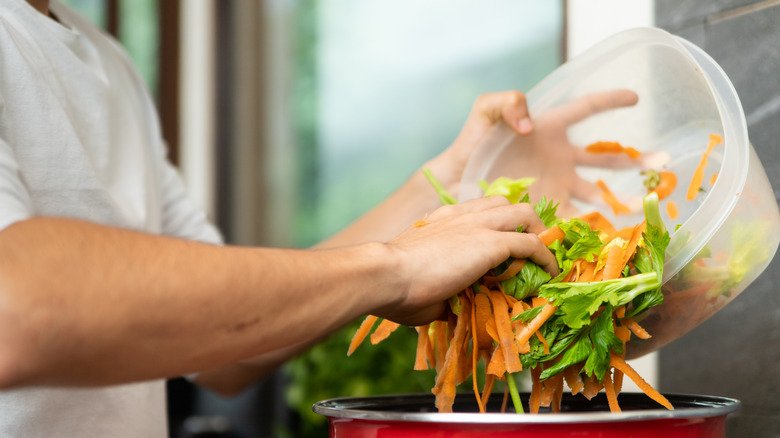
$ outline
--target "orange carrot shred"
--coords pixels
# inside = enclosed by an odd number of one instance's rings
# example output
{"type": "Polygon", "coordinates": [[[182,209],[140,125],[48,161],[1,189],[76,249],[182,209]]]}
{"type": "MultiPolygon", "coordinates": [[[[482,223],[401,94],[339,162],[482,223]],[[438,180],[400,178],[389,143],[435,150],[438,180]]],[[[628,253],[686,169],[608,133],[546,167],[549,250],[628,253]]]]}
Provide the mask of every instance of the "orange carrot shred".
{"type": "Polygon", "coordinates": [[[522,370],[522,363],[520,362],[518,346],[514,339],[508,306],[503,296],[504,294],[498,291],[490,291],[489,296],[493,308],[493,312],[499,337],[499,342],[503,351],[506,370],[510,373],[514,373],[522,370]]]}
{"type": "Polygon", "coordinates": [[[549,246],[551,244],[555,241],[560,241],[565,238],[565,234],[561,228],[557,226],[553,226],[539,234],[539,238],[545,246],[549,246]]]}
{"type": "Polygon", "coordinates": [[[531,369],[532,387],[530,396],[529,401],[529,409],[531,413],[537,414],[539,411],[541,399],[541,392],[542,386],[539,380],[542,371],[541,366],[537,366],[531,369]]]}
{"type": "Polygon", "coordinates": [[[675,220],[679,215],[679,211],[677,205],[673,201],[669,200],[666,203],[666,211],[670,219],[675,220]]]}
{"type": "Polygon", "coordinates": [[[605,203],[609,205],[613,212],[613,213],[617,215],[622,214],[630,214],[631,210],[626,206],[624,204],[620,203],[604,181],[599,179],[596,183],[602,191],[601,196],[605,203]]]}
{"type": "Polygon", "coordinates": [[[478,349],[489,349],[492,345],[492,339],[487,331],[488,321],[492,319],[492,314],[490,300],[486,294],[482,293],[475,294],[475,317],[473,335],[477,342],[478,349]]]}
{"type": "Polygon", "coordinates": [[[537,316],[533,318],[522,331],[516,335],[516,340],[519,345],[529,341],[531,335],[532,335],[555,313],[557,306],[547,303],[537,316]]]}
{"type": "Polygon", "coordinates": [[[507,268],[504,272],[497,276],[484,276],[485,280],[492,281],[503,281],[513,277],[519,273],[525,265],[527,260],[525,259],[514,259],[507,268]]]}
{"type": "Polygon", "coordinates": [[[603,280],[609,280],[616,279],[621,277],[624,265],[622,263],[624,252],[623,246],[616,244],[609,247],[607,255],[606,262],[602,271],[603,272],[602,276],[603,280]]]}
{"type": "Polygon", "coordinates": [[[597,380],[594,374],[593,376],[585,376],[584,381],[584,387],[582,391],[583,396],[590,400],[597,395],[603,386],[603,384],[597,380]]]}
{"type": "Polygon", "coordinates": [[[417,221],[413,223],[413,225],[415,228],[419,228],[425,226],[429,224],[430,223],[426,221],[428,215],[426,214],[423,219],[417,221]]]}
{"type": "Polygon", "coordinates": [[[686,199],[690,201],[695,199],[699,192],[702,184],[703,174],[707,164],[708,158],[714,147],[723,142],[722,137],[716,134],[710,134],[710,138],[708,146],[704,153],[703,153],[699,163],[694,173],[688,188],[686,199]]]}
{"type": "Polygon", "coordinates": [[[621,323],[631,330],[632,333],[641,339],[648,339],[652,336],[643,328],[631,318],[625,318],[621,320],[621,323]]]}
{"type": "Polygon", "coordinates": [[[377,344],[388,337],[393,332],[399,327],[398,323],[385,319],[384,319],[370,336],[370,341],[372,345],[377,344]]]}
{"type": "Polygon", "coordinates": [[[646,394],[652,399],[660,404],[670,410],[674,410],[674,408],[668,400],[664,396],[659,393],[643,379],[639,375],[630,365],[628,365],[624,359],[612,353],[610,360],[610,366],[619,370],[628,377],[646,394]]]}
{"type": "Polygon", "coordinates": [[[535,333],[540,342],[542,342],[544,354],[549,354],[550,350],[549,345],[546,339],[541,333],[538,329],[535,333]]]}
{"type": "Polygon", "coordinates": [[[612,380],[611,374],[611,370],[608,370],[605,374],[603,381],[608,401],[609,406],[612,413],[617,413],[621,412],[621,410],[618,403],[616,390],[612,380]]]}
{"type": "Polygon", "coordinates": [[[717,180],[718,176],[718,172],[716,172],[712,174],[710,178],[710,185],[713,186],[714,186],[717,180]]]}
{"type": "Polygon", "coordinates": [[[466,336],[470,325],[470,304],[467,299],[461,300],[462,306],[462,311],[457,320],[453,337],[448,348],[442,369],[437,378],[433,391],[436,396],[435,404],[440,412],[452,412],[452,406],[454,402],[456,392],[459,357],[464,344],[467,340],[466,336]]]}
{"type": "Polygon", "coordinates": [[[363,321],[354,335],[348,348],[347,356],[350,356],[363,341],[370,331],[376,321],[379,317],[372,315],[368,315],[363,321]]]}
{"type": "Polygon", "coordinates": [[[632,159],[640,158],[641,154],[638,150],[632,147],[624,147],[619,142],[609,141],[597,141],[586,146],[585,151],[589,153],[599,154],[608,153],[624,153],[632,159]]]}
{"type": "Polygon", "coordinates": [[[609,237],[612,237],[617,231],[612,223],[608,220],[598,211],[593,211],[593,212],[582,215],[579,218],[588,224],[592,230],[601,232],[605,234],[609,237]]]}
{"type": "Polygon", "coordinates": [[[497,377],[502,377],[506,371],[504,361],[504,355],[501,349],[500,345],[496,345],[489,362],[487,368],[487,374],[493,375],[497,377]]]}
{"type": "Polygon", "coordinates": [[[425,370],[429,369],[428,359],[428,351],[430,338],[429,337],[429,330],[430,324],[416,327],[418,334],[418,339],[415,360],[413,370],[425,370]]]}
{"type": "Polygon", "coordinates": [[[571,394],[574,395],[578,394],[584,388],[584,384],[577,369],[577,365],[571,365],[564,369],[563,376],[567,384],[571,390],[571,394]]]}

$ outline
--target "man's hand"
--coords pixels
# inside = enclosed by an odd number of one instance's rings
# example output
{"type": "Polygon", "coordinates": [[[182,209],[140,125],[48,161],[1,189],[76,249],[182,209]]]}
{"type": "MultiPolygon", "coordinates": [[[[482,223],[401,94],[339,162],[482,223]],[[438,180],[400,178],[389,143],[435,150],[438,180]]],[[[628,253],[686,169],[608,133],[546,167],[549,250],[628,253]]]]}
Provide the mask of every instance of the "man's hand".
{"type": "Polygon", "coordinates": [[[519,91],[506,91],[481,95],[477,98],[468,117],[461,131],[450,147],[424,166],[429,168],[447,191],[457,197],[458,187],[463,171],[473,152],[493,126],[502,121],[514,132],[521,136],[530,135],[534,130],[534,125],[531,121],[527,107],[525,95],[519,91]]]}
{"type": "Polygon", "coordinates": [[[442,315],[446,299],[468,286],[490,270],[510,257],[531,259],[552,275],[557,275],[558,269],[555,257],[536,236],[546,228],[529,204],[511,204],[502,195],[439,208],[425,220],[425,225],[411,228],[387,244],[399,260],[398,277],[405,280],[402,294],[391,305],[381,309],[378,315],[409,325],[417,325],[426,323],[442,315]],[[518,226],[527,232],[517,233],[518,226]]]}
{"type": "Polygon", "coordinates": [[[570,216],[578,214],[571,201],[580,200],[590,203],[599,203],[601,190],[592,182],[579,177],[575,170],[576,166],[584,166],[614,168],[644,167],[647,155],[635,160],[621,154],[596,155],[585,152],[583,145],[574,145],[568,138],[568,128],[593,115],[609,110],[634,105],[639,99],[634,92],[627,90],[617,90],[586,95],[535,116],[533,133],[518,136],[515,129],[500,123],[483,137],[482,143],[472,152],[474,157],[485,156],[492,147],[505,147],[499,160],[494,161],[490,175],[483,175],[488,180],[501,176],[512,178],[533,177],[538,180],[528,189],[533,201],[545,196],[559,204],[558,212],[560,216],[570,216]]]}

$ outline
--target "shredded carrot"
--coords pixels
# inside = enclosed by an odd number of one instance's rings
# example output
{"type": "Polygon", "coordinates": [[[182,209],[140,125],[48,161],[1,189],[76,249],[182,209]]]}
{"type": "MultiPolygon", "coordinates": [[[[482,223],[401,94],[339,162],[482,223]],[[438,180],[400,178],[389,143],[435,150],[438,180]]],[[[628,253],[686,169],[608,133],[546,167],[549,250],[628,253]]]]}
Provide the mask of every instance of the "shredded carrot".
{"type": "Polygon", "coordinates": [[[513,277],[519,273],[522,270],[526,263],[527,259],[514,259],[507,268],[504,272],[497,276],[484,276],[485,280],[492,281],[503,281],[513,277]]]}
{"type": "Polygon", "coordinates": [[[539,238],[545,246],[549,246],[555,241],[561,241],[565,238],[565,234],[561,228],[557,226],[553,226],[539,234],[539,238]]]}
{"type": "Polygon", "coordinates": [[[638,159],[642,154],[636,149],[632,147],[624,147],[619,142],[607,141],[597,141],[586,146],[585,149],[588,153],[600,154],[605,153],[624,153],[632,159],[638,159]]]}
{"type": "Polygon", "coordinates": [[[648,194],[654,192],[658,194],[659,200],[663,199],[671,195],[677,185],[677,177],[675,173],[671,171],[652,171],[642,172],[643,174],[648,175],[644,183],[648,190],[648,194]]]}
{"type": "Polygon", "coordinates": [[[488,373],[485,378],[485,383],[483,387],[481,401],[483,406],[487,406],[487,403],[492,392],[492,391],[496,377],[488,373]]]}
{"type": "Polygon", "coordinates": [[[634,335],[641,339],[648,339],[652,336],[643,328],[631,318],[625,318],[621,320],[622,324],[631,330],[634,335]]]}
{"type": "Polygon", "coordinates": [[[429,369],[428,358],[428,350],[430,342],[429,333],[430,324],[416,327],[418,334],[418,339],[415,359],[414,370],[425,370],[429,369]]]}
{"type": "Polygon", "coordinates": [[[613,213],[617,215],[622,214],[630,214],[631,210],[626,206],[618,201],[616,197],[608,187],[604,181],[599,179],[596,183],[602,191],[601,196],[605,203],[609,205],[613,212],[613,213]]]}
{"type": "Polygon", "coordinates": [[[631,236],[627,239],[628,241],[625,247],[624,256],[622,262],[623,267],[634,257],[643,233],[646,227],[645,221],[643,221],[634,227],[633,228],[631,236]]]}
{"type": "Polygon", "coordinates": [[[712,174],[710,178],[710,185],[713,186],[714,186],[717,180],[719,171],[712,174]]]}
{"type": "Polygon", "coordinates": [[[464,344],[468,341],[467,336],[470,324],[470,304],[467,299],[461,300],[462,308],[461,314],[458,317],[453,337],[448,348],[442,370],[437,377],[437,381],[432,391],[436,396],[436,406],[440,412],[452,412],[452,406],[454,402],[456,392],[459,357],[464,344]]]}
{"type": "Polygon", "coordinates": [[[487,366],[487,374],[493,375],[497,377],[501,377],[505,374],[506,370],[504,360],[504,355],[499,345],[497,345],[493,351],[491,358],[487,366]]]}
{"type": "Polygon", "coordinates": [[[363,341],[370,331],[376,321],[379,317],[372,315],[368,315],[363,321],[356,332],[354,334],[348,349],[347,355],[350,356],[357,348],[363,341]]]}
{"type": "Polygon", "coordinates": [[[584,387],[582,391],[583,396],[590,400],[600,392],[601,388],[603,388],[603,384],[597,380],[594,374],[593,376],[586,376],[584,379],[584,387]]]}
{"type": "Polygon", "coordinates": [[[522,364],[519,357],[519,350],[517,344],[514,339],[508,306],[502,292],[497,291],[490,291],[489,296],[493,308],[493,312],[499,337],[499,342],[503,351],[506,371],[510,373],[514,373],[522,370],[522,364]]]}
{"type": "Polygon", "coordinates": [[[530,396],[529,401],[529,408],[530,412],[535,414],[539,412],[542,386],[539,380],[542,370],[540,366],[538,366],[531,369],[532,387],[530,396]]]}
{"type": "Polygon", "coordinates": [[[474,335],[477,342],[478,349],[486,349],[492,347],[492,340],[487,330],[488,321],[492,320],[492,313],[490,300],[486,294],[482,293],[475,294],[475,322],[474,335]]]}
{"type": "Polygon", "coordinates": [[[715,146],[723,142],[722,137],[716,134],[710,134],[710,137],[708,147],[702,155],[701,159],[694,173],[688,188],[686,199],[690,201],[695,199],[701,188],[703,178],[703,174],[707,164],[708,158],[714,147],[715,146]]]}
{"type": "Polygon", "coordinates": [[[650,385],[629,365],[628,365],[624,359],[612,353],[610,360],[610,366],[621,371],[621,372],[627,376],[646,394],[655,401],[670,410],[674,410],[674,408],[668,400],[664,396],[659,393],[650,385]]]}
{"type": "Polygon", "coordinates": [[[534,332],[541,343],[542,341],[543,346],[543,350],[545,354],[549,354],[550,350],[549,345],[545,337],[538,331],[534,332]]]}
{"type": "MultiPolygon", "coordinates": [[[[471,306],[471,332],[473,341],[473,345],[471,353],[472,363],[472,367],[471,372],[473,384],[473,389],[478,405],[479,411],[483,414],[485,411],[484,403],[482,403],[482,397],[479,390],[477,378],[477,368],[479,356],[479,348],[476,341],[476,335],[477,331],[476,322],[476,304],[471,306]]],[[[476,303],[476,299],[474,299],[474,303],[476,303]]],[[[467,341],[463,344],[466,345],[467,341]]]]}
{"type": "Polygon", "coordinates": [[[679,213],[677,205],[673,201],[669,200],[666,203],[666,211],[670,219],[675,220],[679,215],[679,213]]]}
{"type": "Polygon", "coordinates": [[[608,400],[608,404],[611,412],[616,413],[621,412],[618,402],[617,397],[617,393],[611,377],[611,370],[608,370],[605,374],[603,381],[606,394],[608,400]]]}
{"type": "Polygon", "coordinates": [[[426,221],[428,215],[426,214],[424,218],[413,223],[413,226],[417,228],[425,226],[429,224],[430,223],[426,221]]]}
{"type": "Polygon", "coordinates": [[[609,247],[605,265],[602,271],[602,275],[603,280],[609,280],[621,278],[624,265],[622,262],[624,258],[624,249],[621,244],[616,244],[609,247]]]}
{"type": "Polygon", "coordinates": [[[434,321],[434,347],[435,367],[437,372],[440,372],[445,360],[447,348],[448,327],[448,323],[444,321],[434,321]]]}
{"type": "Polygon", "coordinates": [[[592,230],[601,232],[606,235],[607,239],[602,240],[607,240],[615,235],[617,231],[610,221],[605,218],[598,210],[581,216],[579,218],[588,224],[592,230]]]}
{"type": "Polygon", "coordinates": [[[399,327],[398,323],[385,319],[384,319],[370,336],[370,341],[372,345],[374,345],[380,342],[388,337],[394,331],[399,327]]]}
{"type": "Polygon", "coordinates": [[[565,382],[570,387],[572,395],[575,395],[584,389],[584,384],[580,376],[579,371],[576,365],[571,365],[564,369],[563,374],[565,382]]]}
{"type": "Polygon", "coordinates": [[[535,332],[554,314],[557,309],[557,306],[547,303],[537,316],[532,320],[528,324],[521,332],[516,335],[516,340],[518,344],[523,344],[529,340],[531,335],[535,332]]]}
{"type": "Polygon", "coordinates": [[[552,412],[557,412],[560,410],[559,399],[559,395],[562,394],[563,378],[563,374],[559,373],[542,382],[542,387],[540,401],[540,405],[546,407],[552,407],[552,412]]]}

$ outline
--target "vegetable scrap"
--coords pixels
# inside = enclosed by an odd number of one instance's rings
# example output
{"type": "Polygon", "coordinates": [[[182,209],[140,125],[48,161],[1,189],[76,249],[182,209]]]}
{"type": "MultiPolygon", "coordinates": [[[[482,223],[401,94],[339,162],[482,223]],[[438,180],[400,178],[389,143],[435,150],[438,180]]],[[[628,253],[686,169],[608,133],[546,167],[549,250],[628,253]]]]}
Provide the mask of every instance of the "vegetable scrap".
{"type": "Polygon", "coordinates": [[[690,201],[695,199],[699,192],[702,191],[702,183],[705,170],[709,156],[716,145],[720,144],[724,141],[721,136],[713,133],[714,134],[710,134],[708,147],[703,154],[690,182],[687,193],[686,199],[690,201]]]}
{"type": "MultiPolygon", "coordinates": [[[[530,413],[539,413],[543,407],[559,413],[565,383],[573,393],[590,399],[602,389],[606,391],[611,411],[620,412],[619,399],[624,375],[633,380],[649,397],[668,409],[673,406],[635,372],[624,360],[626,343],[633,336],[645,340],[651,336],[638,322],[646,310],[663,302],[661,290],[664,253],[670,239],[659,213],[658,193],[651,193],[644,198],[645,221],[619,231],[598,212],[564,220],[555,217],[556,204],[543,198],[533,206],[547,228],[539,237],[555,255],[561,272],[555,279],[530,260],[510,258],[450,299],[446,319],[415,328],[418,335],[414,370],[435,369],[437,373],[433,391],[438,412],[452,412],[457,387],[471,376],[473,393],[480,411],[484,413],[496,380],[505,380],[504,407],[510,399],[516,413],[526,412],[514,379],[517,372],[530,369],[532,387],[527,406],[530,413]]],[[[378,319],[369,315],[355,334],[348,353],[352,353],[378,319]]],[[[504,191],[521,202],[532,204],[525,189],[518,194],[518,181],[503,180],[504,191]]],[[[385,336],[384,331],[395,328],[391,322],[378,337],[385,336]]]]}
{"type": "Polygon", "coordinates": [[[677,177],[675,173],[671,171],[662,171],[648,170],[648,171],[639,172],[646,177],[643,183],[649,192],[657,192],[660,201],[672,194],[677,184],[677,177]]]}
{"type": "Polygon", "coordinates": [[[419,228],[425,226],[429,224],[426,219],[427,219],[427,213],[424,218],[413,223],[413,225],[415,228],[419,228]]]}
{"type": "Polygon", "coordinates": [[[595,182],[602,191],[601,198],[609,205],[615,215],[624,214],[630,214],[631,210],[625,205],[620,202],[612,192],[603,180],[600,179],[595,182]]]}
{"type": "Polygon", "coordinates": [[[671,220],[673,220],[677,219],[679,215],[679,211],[677,205],[673,201],[669,200],[666,204],[666,210],[667,214],[671,220]]]}
{"type": "Polygon", "coordinates": [[[610,153],[614,154],[623,153],[632,159],[638,159],[642,154],[636,149],[632,147],[624,147],[621,143],[612,141],[597,141],[586,146],[585,151],[589,153],[599,154],[610,153]]]}

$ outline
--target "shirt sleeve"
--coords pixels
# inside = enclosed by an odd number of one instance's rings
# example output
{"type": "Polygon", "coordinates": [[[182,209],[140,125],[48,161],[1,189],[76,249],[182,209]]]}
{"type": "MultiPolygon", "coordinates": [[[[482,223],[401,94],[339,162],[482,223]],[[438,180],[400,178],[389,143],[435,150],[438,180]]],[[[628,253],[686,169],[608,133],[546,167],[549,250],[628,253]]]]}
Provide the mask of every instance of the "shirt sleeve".
{"type": "Polygon", "coordinates": [[[21,178],[18,163],[13,150],[6,140],[7,133],[4,127],[2,94],[0,97],[0,230],[4,229],[13,223],[30,218],[33,214],[32,202],[28,191],[21,178]]]}
{"type": "Polygon", "coordinates": [[[162,233],[166,235],[215,244],[223,244],[223,239],[216,227],[209,221],[204,210],[198,206],[186,191],[181,177],[177,169],[166,159],[161,157],[159,161],[159,171],[161,185],[162,205],[162,233]]]}

